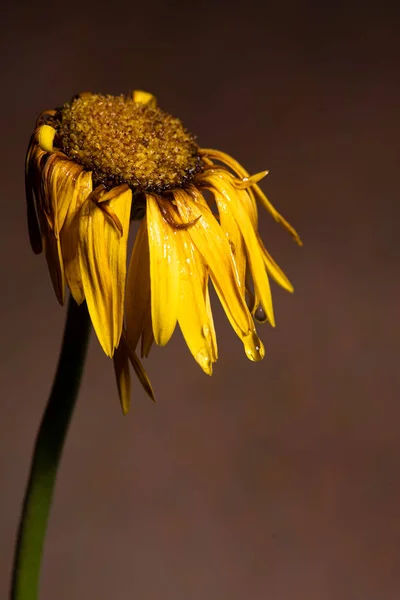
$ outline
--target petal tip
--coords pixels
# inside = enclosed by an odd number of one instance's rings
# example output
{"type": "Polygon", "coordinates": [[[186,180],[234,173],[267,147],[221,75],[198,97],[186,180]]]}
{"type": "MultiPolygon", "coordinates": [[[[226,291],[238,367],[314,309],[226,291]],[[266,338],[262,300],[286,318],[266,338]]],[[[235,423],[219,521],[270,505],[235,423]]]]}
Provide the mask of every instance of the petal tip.
{"type": "Polygon", "coordinates": [[[244,348],[245,346],[245,352],[248,358],[253,362],[257,362],[263,359],[265,355],[265,349],[263,343],[254,331],[250,331],[248,335],[243,338],[244,348]]]}

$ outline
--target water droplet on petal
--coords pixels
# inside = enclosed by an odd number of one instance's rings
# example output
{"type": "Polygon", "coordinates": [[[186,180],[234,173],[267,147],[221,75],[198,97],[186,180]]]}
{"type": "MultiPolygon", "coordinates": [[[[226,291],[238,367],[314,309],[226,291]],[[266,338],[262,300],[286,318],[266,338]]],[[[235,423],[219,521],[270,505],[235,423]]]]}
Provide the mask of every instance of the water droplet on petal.
{"type": "Polygon", "coordinates": [[[264,323],[268,321],[268,319],[263,307],[262,306],[260,303],[254,313],[254,317],[256,321],[260,323],[264,323]]]}
{"type": "Polygon", "coordinates": [[[208,351],[206,348],[202,348],[196,355],[196,359],[199,364],[205,373],[211,376],[212,374],[212,361],[208,351]]]}
{"type": "Polygon", "coordinates": [[[253,361],[258,361],[262,360],[265,354],[264,346],[262,342],[255,332],[251,331],[243,338],[243,342],[245,347],[245,351],[248,358],[253,361]]]}

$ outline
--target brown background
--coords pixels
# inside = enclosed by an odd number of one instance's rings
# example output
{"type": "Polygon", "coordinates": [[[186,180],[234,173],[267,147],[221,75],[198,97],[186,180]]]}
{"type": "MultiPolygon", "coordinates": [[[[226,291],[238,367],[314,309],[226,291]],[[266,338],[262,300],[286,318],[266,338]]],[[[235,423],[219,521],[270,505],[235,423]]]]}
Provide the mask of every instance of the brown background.
{"type": "Polygon", "coordinates": [[[136,87],[153,91],[165,109],[177,115],[198,135],[200,144],[228,151],[253,172],[268,168],[272,171],[262,187],[299,230],[306,244],[301,250],[263,213],[260,224],[267,246],[296,284],[294,297],[274,288],[277,330],[261,330],[268,354],[262,364],[249,363],[218,306],[215,310],[221,355],[212,378],[207,378],[193,361],[178,332],[166,349],[154,349],[147,364],[159,401],[153,407],[136,382],[132,413],[125,420],[120,413],[111,366],[93,337],[84,382],[62,462],[45,550],[41,600],[216,599],[353,600],[398,599],[400,590],[400,448],[398,266],[400,94],[397,45],[399,17],[382,2],[370,9],[367,4],[300,2],[223,4],[134,2],[125,5],[117,1],[107,3],[10,3],[2,25],[1,166],[1,278],[0,565],[0,598],[6,598],[16,528],[34,439],[54,373],[65,314],[54,298],[43,257],[32,256],[27,239],[23,184],[23,155],[37,112],[59,105],[80,90],[121,93],[136,87]]]}

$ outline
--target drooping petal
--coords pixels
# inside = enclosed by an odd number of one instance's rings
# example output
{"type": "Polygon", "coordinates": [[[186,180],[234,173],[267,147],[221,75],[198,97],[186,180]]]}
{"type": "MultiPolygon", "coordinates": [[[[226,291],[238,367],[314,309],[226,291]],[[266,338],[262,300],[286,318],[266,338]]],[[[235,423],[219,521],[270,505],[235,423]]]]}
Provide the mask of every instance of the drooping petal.
{"type": "Polygon", "coordinates": [[[48,188],[52,179],[46,175],[46,166],[49,160],[48,154],[40,148],[37,141],[39,130],[36,130],[31,140],[26,159],[26,183],[28,214],[28,224],[32,248],[37,254],[44,247],[47,262],[51,279],[56,296],[60,304],[64,304],[65,294],[65,279],[62,255],[57,229],[56,218],[56,211],[52,210],[48,192],[48,188]],[[36,199],[36,210],[33,201],[32,191],[36,199]],[[38,220],[40,224],[40,231],[38,225],[38,220]]]}
{"type": "MultiPolygon", "coordinates": [[[[151,299],[150,296],[150,270],[149,247],[147,228],[147,220],[145,216],[139,228],[135,240],[130,260],[127,277],[125,308],[126,318],[126,333],[127,341],[134,352],[144,328],[146,317],[150,308],[151,299]]],[[[151,324],[151,315],[150,317],[150,326],[151,324]]]]}
{"type": "MultiPolygon", "coordinates": [[[[258,241],[262,252],[264,262],[269,275],[274,278],[276,282],[289,292],[293,292],[293,287],[287,276],[282,271],[265,248],[263,243],[257,231],[258,217],[256,205],[250,189],[240,189],[238,185],[233,181],[232,185],[235,189],[237,199],[242,205],[249,217],[257,236],[258,241]]],[[[218,172],[217,175],[223,181],[224,177],[226,177],[223,172],[218,172]]],[[[207,183],[208,179],[207,174],[205,174],[202,179],[207,183]]],[[[253,178],[249,178],[250,181],[253,178]]]]}
{"type": "MultiPolygon", "coordinates": [[[[264,309],[268,317],[270,323],[273,327],[275,323],[272,302],[272,296],[260,246],[253,226],[247,212],[237,196],[234,188],[230,185],[228,180],[224,182],[219,178],[211,177],[210,180],[224,198],[243,236],[247,252],[247,257],[251,270],[254,282],[255,290],[261,301],[264,309]]],[[[216,196],[218,202],[219,195],[216,196]]]]}
{"type": "Polygon", "coordinates": [[[117,237],[109,232],[110,238],[112,241],[109,245],[109,249],[110,267],[112,275],[112,280],[113,318],[114,322],[113,327],[114,334],[113,343],[115,348],[118,345],[122,329],[124,314],[124,301],[126,281],[126,262],[127,246],[130,222],[130,216],[132,197],[132,190],[126,189],[120,195],[109,202],[109,205],[122,225],[122,237],[117,237]]]}
{"type": "Polygon", "coordinates": [[[131,389],[131,382],[128,351],[122,335],[120,342],[114,352],[113,359],[114,369],[121,406],[124,416],[128,413],[130,405],[131,389]]]}
{"type": "Polygon", "coordinates": [[[93,325],[101,345],[108,356],[112,356],[114,348],[118,346],[122,329],[126,270],[126,255],[132,194],[126,186],[121,186],[121,192],[118,196],[113,190],[105,194],[99,199],[93,200],[91,195],[82,207],[79,222],[79,258],[83,289],[93,325]],[[121,225],[122,235],[109,216],[110,210],[121,225]]]}
{"type": "MultiPolygon", "coordinates": [[[[49,270],[55,292],[60,303],[64,304],[65,292],[65,275],[62,249],[60,239],[60,233],[72,200],[73,203],[76,192],[76,182],[84,168],[56,153],[48,155],[45,153],[43,157],[37,155],[36,160],[43,162],[43,167],[38,163],[35,168],[40,176],[40,185],[35,189],[38,197],[38,212],[49,270]]],[[[52,130],[50,126],[44,125],[39,130],[39,134],[45,132],[52,130]]],[[[50,144],[50,140],[45,140],[43,145],[50,144]]]]}
{"type": "Polygon", "coordinates": [[[178,322],[186,342],[193,356],[206,374],[212,375],[212,364],[215,359],[215,350],[213,346],[213,342],[209,316],[205,300],[204,283],[206,272],[205,266],[187,231],[181,229],[177,234],[181,268],[180,273],[180,297],[178,313],[178,322]]]}
{"type": "Polygon", "coordinates": [[[216,200],[220,219],[220,224],[227,236],[230,245],[233,258],[235,262],[238,275],[238,281],[242,296],[245,297],[245,285],[246,257],[245,248],[242,234],[238,225],[223,195],[216,190],[212,189],[216,200]]]}
{"type": "Polygon", "coordinates": [[[82,207],[79,222],[79,254],[80,268],[84,293],[93,325],[100,343],[105,353],[111,357],[113,353],[113,342],[114,336],[113,332],[111,271],[109,266],[108,249],[105,242],[105,229],[111,229],[114,236],[118,235],[107,220],[103,213],[93,201],[89,198],[82,207]]]}
{"type": "Polygon", "coordinates": [[[189,222],[201,217],[187,230],[193,242],[203,258],[205,263],[209,268],[212,281],[230,322],[238,335],[243,336],[253,329],[254,325],[238,283],[238,276],[235,263],[232,258],[230,246],[225,234],[208,207],[204,206],[201,202],[194,202],[187,193],[177,189],[174,195],[179,212],[184,222],[189,222]]]}
{"type": "Polygon", "coordinates": [[[27,193],[29,228],[32,247],[35,252],[40,252],[44,248],[50,276],[56,296],[60,304],[64,304],[65,294],[65,279],[62,255],[59,238],[56,234],[56,224],[55,213],[51,210],[47,190],[50,181],[45,177],[44,170],[48,160],[48,154],[39,147],[37,143],[38,129],[31,140],[32,145],[28,150],[26,166],[27,172],[27,193]],[[36,216],[40,224],[41,241],[39,243],[38,230],[36,216]],[[32,191],[34,192],[36,203],[36,212],[33,204],[32,191]]]}
{"type": "Polygon", "coordinates": [[[254,230],[258,232],[258,214],[257,205],[255,200],[254,195],[250,188],[245,190],[236,190],[237,197],[239,201],[240,201],[250,220],[254,230]]]}
{"type": "MultiPolygon", "coordinates": [[[[220,161],[229,167],[242,181],[251,179],[251,177],[247,171],[243,168],[241,164],[232,157],[220,151],[208,149],[202,149],[201,153],[220,161]]],[[[245,190],[246,193],[243,199],[245,203],[247,211],[255,229],[258,229],[258,214],[256,202],[252,189],[250,187],[245,190]]],[[[269,172],[265,170],[262,174],[264,175],[269,172]]]]}
{"type": "MultiPolygon", "coordinates": [[[[256,183],[252,188],[255,194],[263,204],[267,211],[272,215],[276,222],[280,223],[290,234],[296,242],[301,246],[302,244],[301,238],[297,232],[275,208],[256,183]]],[[[201,149],[201,155],[205,155],[217,160],[219,160],[227,165],[236,173],[241,177],[247,178],[250,177],[249,173],[234,159],[230,156],[222,152],[212,149],[201,149]]]]}
{"type": "Polygon", "coordinates": [[[179,300],[179,275],[180,269],[178,253],[176,242],[176,231],[163,219],[155,196],[147,193],[147,220],[150,255],[151,301],[152,320],[154,337],[157,344],[163,346],[168,342],[176,326],[179,300]]]}

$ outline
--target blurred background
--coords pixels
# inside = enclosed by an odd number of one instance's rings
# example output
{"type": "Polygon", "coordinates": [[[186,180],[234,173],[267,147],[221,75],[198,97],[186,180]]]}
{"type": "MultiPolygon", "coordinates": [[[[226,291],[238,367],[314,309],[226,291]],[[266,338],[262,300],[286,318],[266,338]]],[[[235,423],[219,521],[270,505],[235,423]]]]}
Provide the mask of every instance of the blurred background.
{"type": "Polygon", "coordinates": [[[274,287],[277,328],[260,328],[268,352],[262,363],[250,363],[214,298],[220,357],[211,379],[202,374],[177,331],[167,348],[155,348],[146,363],[159,402],[153,406],[135,381],[131,414],[122,418],[111,365],[92,335],[86,372],[59,474],[43,562],[41,600],[114,599],[273,600],[395,600],[400,594],[400,461],[398,224],[399,220],[399,9],[359,2],[192,3],[154,1],[128,4],[116,0],[106,6],[97,2],[7,3],[0,40],[2,68],[1,123],[2,216],[0,220],[1,292],[0,519],[0,598],[7,598],[16,530],[34,442],[56,366],[65,315],[54,297],[44,258],[31,254],[26,227],[23,173],[24,154],[37,114],[85,91],[120,94],[135,88],[153,91],[163,109],[181,118],[203,147],[215,147],[235,156],[250,172],[271,169],[262,189],[303,236],[302,250],[261,209],[260,226],[266,246],[295,284],[294,297],[274,287]]]}

